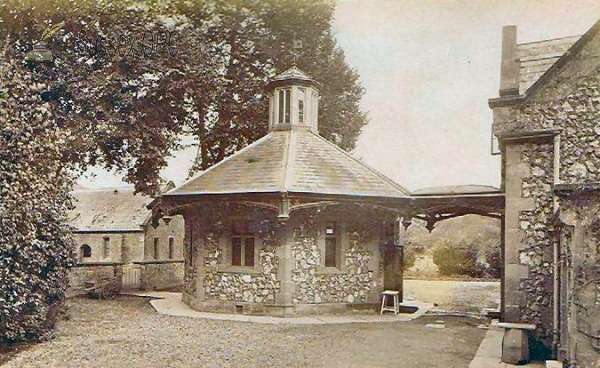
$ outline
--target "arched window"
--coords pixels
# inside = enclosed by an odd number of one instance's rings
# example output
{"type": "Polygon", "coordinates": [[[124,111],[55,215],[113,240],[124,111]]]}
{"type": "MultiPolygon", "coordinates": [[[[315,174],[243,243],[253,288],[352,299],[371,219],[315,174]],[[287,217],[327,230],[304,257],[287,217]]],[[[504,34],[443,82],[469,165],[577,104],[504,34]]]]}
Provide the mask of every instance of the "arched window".
{"type": "Polygon", "coordinates": [[[82,261],[86,258],[90,258],[92,253],[90,245],[84,244],[80,247],[80,261],[82,261]]]}

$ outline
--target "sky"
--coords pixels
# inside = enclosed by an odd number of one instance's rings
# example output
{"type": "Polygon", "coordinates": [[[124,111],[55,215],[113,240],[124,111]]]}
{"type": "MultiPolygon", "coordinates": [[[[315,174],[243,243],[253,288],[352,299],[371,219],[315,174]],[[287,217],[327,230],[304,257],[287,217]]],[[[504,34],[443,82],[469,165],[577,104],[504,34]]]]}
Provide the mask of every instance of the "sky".
{"type": "MultiPolygon", "coordinates": [[[[366,92],[361,103],[361,110],[368,112],[369,122],[363,129],[352,154],[405,187],[414,190],[427,187],[465,184],[500,185],[500,156],[491,156],[491,137],[492,111],[486,100],[498,96],[502,26],[516,24],[519,43],[584,34],[600,17],[600,0],[481,0],[477,1],[425,0],[340,0],[337,5],[333,29],[339,46],[344,50],[348,64],[357,70],[366,92]]],[[[163,177],[181,185],[196,153],[193,148],[179,153],[169,160],[169,166],[161,173],[163,177]]],[[[124,185],[119,175],[94,168],[79,183],[86,187],[112,187],[124,185]]]]}

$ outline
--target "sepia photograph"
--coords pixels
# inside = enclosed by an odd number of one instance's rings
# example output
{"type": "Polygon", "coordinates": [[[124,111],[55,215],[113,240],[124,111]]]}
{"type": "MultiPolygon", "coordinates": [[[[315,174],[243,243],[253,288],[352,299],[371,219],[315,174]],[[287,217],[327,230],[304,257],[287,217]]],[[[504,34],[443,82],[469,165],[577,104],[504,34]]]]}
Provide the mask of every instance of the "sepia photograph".
{"type": "Polygon", "coordinates": [[[537,0],[1,0],[0,5],[0,366],[10,368],[130,367],[467,368],[600,368],[600,0],[537,0]]]}

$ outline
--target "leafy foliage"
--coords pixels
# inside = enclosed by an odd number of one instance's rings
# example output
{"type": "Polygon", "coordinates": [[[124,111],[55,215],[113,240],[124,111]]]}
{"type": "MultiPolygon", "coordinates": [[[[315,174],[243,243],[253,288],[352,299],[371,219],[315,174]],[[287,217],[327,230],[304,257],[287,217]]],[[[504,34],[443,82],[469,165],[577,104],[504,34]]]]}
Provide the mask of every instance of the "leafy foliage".
{"type": "Polygon", "coordinates": [[[481,277],[482,266],[477,261],[478,255],[478,251],[474,244],[461,243],[457,246],[453,246],[450,244],[445,244],[435,249],[433,253],[433,261],[438,267],[441,275],[465,275],[475,277],[481,277]]]}
{"type": "Polygon", "coordinates": [[[404,249],[403,258],[403,262],[402,267],[403,271],[406,271],[415,265],[417,253],[414,248],[409,247],[405,246],[404,249]]]}
{"type": "Polygon", "coordinates": [[[42,100],[38,90],[40,84],[35,75],[22,72],[20,62],[3,54],[2,62],[3,83],[0,102],[2,145],[0,152],[0,179],[1,195],[0,207],[2,215],[0,253],[0,344],[19,340],[40,338],[53,327],[67,284],[67,267],[73,260],[72,245],[65,216],[72,203],[68,193],[73,183],[70,167],[63,162],[65,144],[69,139],[68,132],[59,128],[53,114],[51,104],[42,100]]]}

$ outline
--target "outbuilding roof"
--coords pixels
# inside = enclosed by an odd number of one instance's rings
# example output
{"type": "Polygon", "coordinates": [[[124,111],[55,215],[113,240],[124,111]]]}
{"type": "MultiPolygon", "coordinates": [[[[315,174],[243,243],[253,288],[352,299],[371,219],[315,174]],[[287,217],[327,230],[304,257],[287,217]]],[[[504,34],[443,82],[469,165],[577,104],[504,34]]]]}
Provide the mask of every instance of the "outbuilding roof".
{"type": "MultiPolygon", "coordinates": [[[[84,189],[80,186],[73,191],[75,209],[71,211],[69,218],[71,225],[79,232],[104,231],[140,231],[150,218],[151,212],[147,207],[154,198],[140,194],[134,194],[134,187],[84,189]]],[[[169,182],[161,188],[163,192],[174,187],[173,182],[169,182]]]]}
{"type": "Polygon", "coordinates": [[[269,134],[243,149],[180,186],[166,193],[165,196],[209,194],[262,193],[275,192],[301,193],[371,197],[406,197],[410,195],[409,191],[360,161],[319,135],[307,129],[290,129],[286,130],[274,130],[269,134]]]}
{"type": "Polygon", "coordinates": [[[123,187],[121,188],[110,188],[77,190],[73,192],[76,207],[71,213],[70,219],[71,225],[75,227],[78,231],[141,231],[143,225],[149,216],[151,212],[145,207],[151,202],[152,198],[138,194],[134,196],[134,189],[130,187],[123,187]]]}

